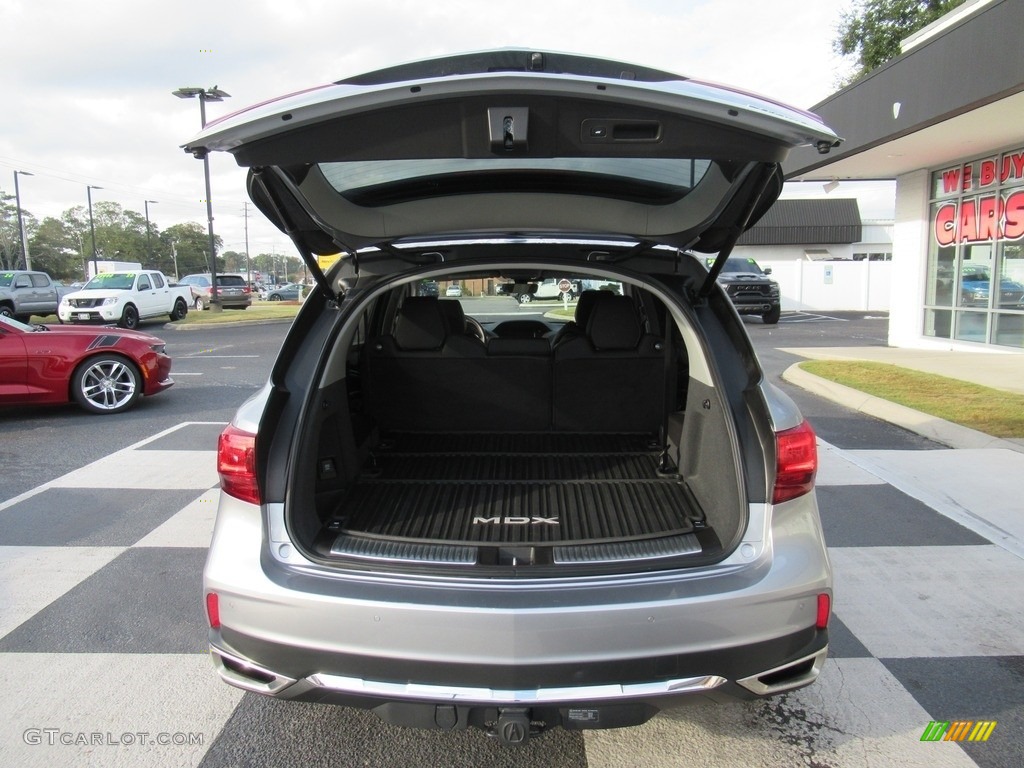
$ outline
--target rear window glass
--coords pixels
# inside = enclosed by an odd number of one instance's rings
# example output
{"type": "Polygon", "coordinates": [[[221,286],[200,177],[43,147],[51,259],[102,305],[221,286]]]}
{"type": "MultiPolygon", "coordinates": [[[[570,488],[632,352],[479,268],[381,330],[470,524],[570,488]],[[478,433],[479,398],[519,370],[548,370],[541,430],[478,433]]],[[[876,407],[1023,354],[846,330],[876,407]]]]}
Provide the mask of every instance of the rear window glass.
{"type": "Polygon", "coordinates": [[[218,286],[239,287],[243,287],[247,284],[242,276],[232,275],[221,275],[217,277],[218,286]]]}
{"type": "Polygon", "coordinates": [[[334,189],[349,200],[364,205],[385,204],[440,194],[459,194],[516,191],[535,191],[595,194],[668,203],[680,199],[703,178],[711,164],[711,160],[683,158],[511,158],[477,159],[454,158],[320,163],[319,168],[334,189]]]}

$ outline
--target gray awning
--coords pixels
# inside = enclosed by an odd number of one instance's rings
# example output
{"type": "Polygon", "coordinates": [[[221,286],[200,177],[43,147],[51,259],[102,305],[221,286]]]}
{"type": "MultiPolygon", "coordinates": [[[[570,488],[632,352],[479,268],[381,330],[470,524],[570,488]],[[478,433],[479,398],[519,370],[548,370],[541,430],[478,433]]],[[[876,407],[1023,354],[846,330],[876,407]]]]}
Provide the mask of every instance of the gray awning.
{"type": "Polygon", "coordinates": [[[737,245],[761,245],[852,244],[862,240],[862,225],[857,200],[852,198],[832,199],[800,199],[778,200],[759,221],[738,240],[737,245]]]}

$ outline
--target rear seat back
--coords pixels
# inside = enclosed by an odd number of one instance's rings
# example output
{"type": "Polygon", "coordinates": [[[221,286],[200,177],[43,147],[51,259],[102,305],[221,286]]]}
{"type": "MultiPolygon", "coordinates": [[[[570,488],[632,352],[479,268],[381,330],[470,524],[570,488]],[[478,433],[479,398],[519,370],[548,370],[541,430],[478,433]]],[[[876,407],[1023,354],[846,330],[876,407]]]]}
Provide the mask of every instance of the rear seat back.
{"type": "Polygon", "coordinates": [[[550,346],[542,339],[540,348],[497,347],[492,353],[482,342],[463,333],[453,332],[437,297],[406,297],[396,317],[393,333],[368,341],[364,395],[369,411],[382,429],[416,431],[542,431],[551,428],[551,381],[550,346]]]}
{"type": "Polygon", "coordinates": [[[436,297],[407,297],[396,318],[393,332],[368,342],[364,397],[370,412],[383,430],[446,432],[535,432],[552,430],[590,432],[658,432],[664,415],[664,358],[661,338],[644,332],[632,298],[606,293],[593,303],[584,333],[565,338],[554,350],[547,339],[494,338],[486,345],[471,336],[453,331],[436,297]]]}
{"type": "Polygon", "coordinates": [[[635,304],[630,297],[610,294],[595,302],[591,310],[585,334],[564,339],[554,350],[553,367],[553,425],[556,430],[612,432],[656,432],[662,423],[664,406],[664,365],[663,346],[659,337],[644,333],[635,304]]]}

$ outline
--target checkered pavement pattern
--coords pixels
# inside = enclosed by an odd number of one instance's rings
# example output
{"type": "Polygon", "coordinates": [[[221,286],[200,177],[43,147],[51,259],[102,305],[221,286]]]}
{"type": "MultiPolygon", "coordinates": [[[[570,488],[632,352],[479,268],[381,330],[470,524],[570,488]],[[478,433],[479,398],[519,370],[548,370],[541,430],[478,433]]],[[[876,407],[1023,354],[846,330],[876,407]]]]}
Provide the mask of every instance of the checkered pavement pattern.
{"type": "Polygon", "coordinates": [[[183,424],[0,504],[0,766],[123,765],[127,766],[426,765],[677,766],[992,766],[1024,765],[1024,557],[1000,531],[999,518],[1022,513],[1021,498],[988,496],[987,522],[972,515],[969,496],[978,491],[952,471],[967,459],[992,471],[1024,479],[1024,455],[1005,451],[850,451],[822,443],[818,498],[836,577],[830,660],[816,685],[768,701],[677,709],[636,728],[580,734],[555,729],[520,749],[504,749],[479,732],[449,733],[415,731],[388,726],[368,713],[321,705],[274,701],[221,684],[206,653],[206,627],[201,598],[201,572],[215,517],[217,481],[214,452],[195,448],[214,444],[223,424],[183,424]],[[936,720],[995,720],[998,724],[986,743],[920,742],[925,726],[936,720]]]}

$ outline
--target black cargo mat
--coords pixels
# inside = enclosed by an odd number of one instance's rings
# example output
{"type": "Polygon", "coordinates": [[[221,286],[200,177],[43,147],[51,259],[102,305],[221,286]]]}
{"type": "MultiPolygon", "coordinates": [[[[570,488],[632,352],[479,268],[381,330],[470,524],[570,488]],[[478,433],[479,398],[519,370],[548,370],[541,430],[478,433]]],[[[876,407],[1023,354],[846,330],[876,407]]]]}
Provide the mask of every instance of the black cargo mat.
{"type": "Polygon", "coordinates": [[[388,435],[371,468],[344,499],[330,528],[334,533],[447,544],[554,545],[643,540],[693,532],[693,525],[687,512],[693,508],[681,479],[674,475],[658,475],[658,452],[652,449],[648,435],[542,434],[472,434],[388,435]]]}

